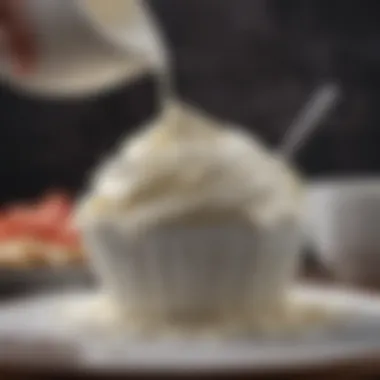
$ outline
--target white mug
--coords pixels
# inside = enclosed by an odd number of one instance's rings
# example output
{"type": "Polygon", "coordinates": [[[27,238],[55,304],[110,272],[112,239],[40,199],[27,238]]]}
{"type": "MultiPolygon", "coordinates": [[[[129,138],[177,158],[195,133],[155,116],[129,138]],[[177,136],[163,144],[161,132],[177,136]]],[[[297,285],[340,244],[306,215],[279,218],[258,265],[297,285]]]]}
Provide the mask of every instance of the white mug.
{"type": "Polygon", "coordinates": [[[330,181],[321,181],[311,184],[307,192],[305,212],[305,225],[308,230],[308,238],[322,263],[334,274],[343,279],[356,280],[380,283],[380,178],[354,178],[352,179],[338,179],[330,181]]]}
{"type": "Polygon", "coordinates": [[[140,0],[31,0],[25,2],[27,16],[35,34],[38,53],[35,71],[28,75],[20,76],[13,72],[6,52],[2,51],[0,58],[0,76],[11,85],[34,94],[49,96],[87,96],[98,92],[107,90],[134,79],[149,71],[157,72],[165,70],[167,63],[167,58],[157,25],[144,3],[140,0]],[[104,9],[95,8],[101,4],[104,9]],[[118,18],[112,18],[112,12],[118,18]]]}

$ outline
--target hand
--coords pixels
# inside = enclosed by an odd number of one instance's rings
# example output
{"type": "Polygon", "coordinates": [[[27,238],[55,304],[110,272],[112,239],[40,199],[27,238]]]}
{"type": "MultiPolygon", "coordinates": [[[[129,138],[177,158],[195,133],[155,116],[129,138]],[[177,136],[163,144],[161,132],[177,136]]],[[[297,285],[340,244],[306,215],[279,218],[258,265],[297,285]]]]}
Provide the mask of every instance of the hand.
{"type": "Polygon", "coordinates": [[[35,60],[35,47],[33,34],[24,12],[24,8],[26,0],[0,0],[0,29],[2,46],[10,55],[13,69],[19,74],[24,74],[30,72],[33,68],[35,60]]]}

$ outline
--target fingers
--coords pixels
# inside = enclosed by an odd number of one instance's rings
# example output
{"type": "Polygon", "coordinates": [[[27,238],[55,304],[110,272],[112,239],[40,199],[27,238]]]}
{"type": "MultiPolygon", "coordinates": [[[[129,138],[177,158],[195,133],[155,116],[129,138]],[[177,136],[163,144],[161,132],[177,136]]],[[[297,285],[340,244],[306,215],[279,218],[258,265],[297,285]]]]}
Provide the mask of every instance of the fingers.
{"type": "Polygon", "coordinates": [[[26,0],[0,0],[0,28],[2,32],[5,46],[11,57],[13,68],[19,73],[24,74],[32,70],[35,59],[35,48],[33,34],[25,14],[24,4],[26,0]]]}

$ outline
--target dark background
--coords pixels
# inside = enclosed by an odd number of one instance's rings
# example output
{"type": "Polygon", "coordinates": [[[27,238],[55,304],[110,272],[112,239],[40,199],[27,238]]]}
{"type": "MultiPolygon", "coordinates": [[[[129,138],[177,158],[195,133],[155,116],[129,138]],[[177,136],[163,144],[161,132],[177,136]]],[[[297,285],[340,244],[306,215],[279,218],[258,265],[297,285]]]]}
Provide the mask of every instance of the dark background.
{"type": "MultiPolygon", "coordinates": [[[[242,124],[262,137],[268,144],[275,146],[280,141],[285,129],[314,87],[325,80],[335,79],[343,87],[344,98],[336,111],[296,160],[300,168],[308,177],[356,174],[377,174],[380,170],[380,153],[376,152],[380,141],[379,117],[380,61],[380,2],[376,0],[151,0],[150,4],[163,24],[165,33],[173,52],[178,90],[182,97],[216,115],[242,124]]],[[[85,173],[110,149],[121,134],[133,130],[154,111],[154,78],[147,77],[132,86],[121,88],[97,98],[85,99],[78,101],[50,102],[28,98],[0,86],[0,202],[36,196],[49,187],[63,187],[75,193],[81,188],[86,177],[85,173]]]]}

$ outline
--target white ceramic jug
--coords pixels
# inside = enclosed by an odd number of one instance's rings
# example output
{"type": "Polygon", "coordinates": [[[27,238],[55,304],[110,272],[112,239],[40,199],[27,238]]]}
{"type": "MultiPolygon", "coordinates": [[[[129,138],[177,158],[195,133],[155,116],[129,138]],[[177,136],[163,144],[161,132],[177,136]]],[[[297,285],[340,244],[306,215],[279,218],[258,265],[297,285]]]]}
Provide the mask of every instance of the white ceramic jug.
{"type": "Polygon", "coordinates": [[[167,59],[158,28],[146,5],[140,0],[30,0],[25,2],[27,14],[36,34],[38,57],[36,70],[29,76],[18,76],[11,70],[7,54],[1,50],[0,61],[0,74],[3,80],[20,89],[36,94],[47,96],[86,96],[118,86],[138,77],[148,71],[164,72],[167,64],[167,59]]]}

